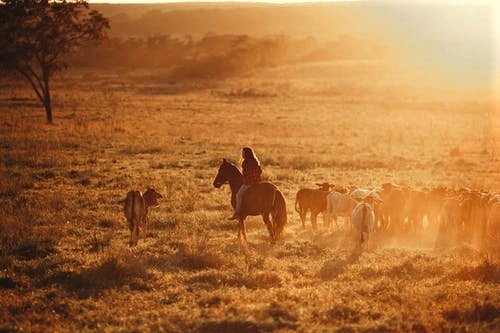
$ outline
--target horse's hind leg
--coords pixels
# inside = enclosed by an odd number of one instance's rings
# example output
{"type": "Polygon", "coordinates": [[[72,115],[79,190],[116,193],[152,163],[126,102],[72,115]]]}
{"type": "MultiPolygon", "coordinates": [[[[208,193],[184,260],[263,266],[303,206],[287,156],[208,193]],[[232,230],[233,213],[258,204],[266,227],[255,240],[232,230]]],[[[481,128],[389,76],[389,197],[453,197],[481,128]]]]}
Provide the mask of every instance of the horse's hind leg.
{"type": "Polygon", "coordinates": [[[245,227],[244,220],[241,220],[241,226],[243,237],[245,241],[246,243],[247,241],[246,229],[245,227]]]}
{"type": "Polygon", "coordinates": [[[242,235],[245,242],[247,241],[246,231],[245,228],[244,221],[243,219],[239,219],[238,239],[241,241],[241,235],[242,235]]]}
{"type": "Polygon", "coordinates": [[[262,215],[264,222],[265,223],[269,233],[271,240],[274,240],[274,232],[273,225],[270,219],[269,214],[270,213],[264,213],[262,215]]]}
{"type": "Polygon", "coordinates": [[[136,222],[136,224],[133,225],[133,228],[131,232],[130,245],[131,246],[137,245],[139,236],[139,227],[136,222]]]}

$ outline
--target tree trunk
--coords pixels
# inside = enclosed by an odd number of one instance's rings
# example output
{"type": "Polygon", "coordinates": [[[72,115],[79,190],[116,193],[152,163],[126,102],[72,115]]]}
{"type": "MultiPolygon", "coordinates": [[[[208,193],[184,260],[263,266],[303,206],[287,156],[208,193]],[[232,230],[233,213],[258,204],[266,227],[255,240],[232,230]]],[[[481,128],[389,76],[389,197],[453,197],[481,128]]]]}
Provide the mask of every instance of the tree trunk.
{"type": "Polygon", "coordinates": [[[43,68],[43,81],[44,85],[43,90],[44,99],[43,103],[45,108],[46,114],[47,123],[52,124],[53,119],[52,116],[51,100],[50,95],[49,80],[49,76],[48,72],[46,68],[43,68]]]}
{"type": "Polygon", "coordinates": [[[48,104],[45,104],[45,114],[47,117],[47,122],[50,124],[52,124],[52,108],[49,100],[48,104]]]}
{"type": "Polygon", "coordinates": [[[48,92],[46,98],[44,105],[46,113],[46,118],[48,123],[51,124],[52,124],[53,120],[52,115],[51,102],[50,97],[48,92]]]}

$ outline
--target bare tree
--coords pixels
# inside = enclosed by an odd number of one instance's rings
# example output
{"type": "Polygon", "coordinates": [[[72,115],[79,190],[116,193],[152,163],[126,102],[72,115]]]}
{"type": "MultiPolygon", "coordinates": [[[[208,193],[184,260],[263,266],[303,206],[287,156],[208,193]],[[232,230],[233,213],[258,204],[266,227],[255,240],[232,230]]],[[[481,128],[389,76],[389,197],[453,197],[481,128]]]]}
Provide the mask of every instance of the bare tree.
{"type": "Polygon", "coordinates": [[[109,29],[109,21],[98,12],[89,8],[88,2],[80,0],[73,1],[59,0],[54,1],[42,0],[0,0],[0,68],[9,71],[17,71],[30,83],[45,109],[47,122],[52,124],[52,110],[50,90],[50,80],[54,73],[66,68],[65,56],[76,49],[81,44],[88,41],[97,41],[104,38],[106,29],[109,29]]]}

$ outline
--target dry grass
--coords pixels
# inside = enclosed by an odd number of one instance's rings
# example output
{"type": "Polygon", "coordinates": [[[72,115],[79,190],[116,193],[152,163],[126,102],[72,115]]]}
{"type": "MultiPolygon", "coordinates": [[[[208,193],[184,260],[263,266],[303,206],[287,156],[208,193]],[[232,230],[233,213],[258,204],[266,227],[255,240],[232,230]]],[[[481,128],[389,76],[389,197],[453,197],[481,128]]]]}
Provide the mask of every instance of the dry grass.
{"type": "Polygon", "coordinates": [[[471,244],[461,243],[434,249],[435,236],[428,231],[420,237],[394,238],[374,234],[372,246],[363,252],[353,252],[354,244],[345,231],[301,230],[293,206],[293,198],[298,188],[325,181],[371,187],[389,181],[420,187],[440,185],[498,190],[500,163],[497,155],[500,132],[497,116],[486,101],[420,95],[416,88],[402,84],[395,88],[390,73],[364,65],[349,77],[351,64],[320,64],[276,69],[255,76],[218,82],[199,82],[194,89],[182,89],[183,82],[172,94],[147,93],[154,82],[136,81],[134,74],[96,73],[92,82],[81,82],[83,73],[71,72],[57,82],[55,90],[55,125],[45,125],[43,113],[36,105],[30,91],[19,87],[2,91],[0,129],[0,330],[58,331],[109,330],[232,332],[293,331],[500,331],[499,263],[487,262],[471,244]],[[290,222],[283,240],[274,245],[269,244],[264,225],[258,218],[248,218],[249,245],[236,242],[236,225],[225,218],[231,214],[228,189],[215,190],[211,184],[221,158],[238,159],[238,150],[245,145],[253,146],[262,161],[266,178],[276,183],[286,195],[290,222]],[[150,210],[151,228],[135,249],[127,246],[128,232],[121,208],[125,193],[132,188],[143,190],[150,185],[165,196],[160,207],[150,210]]]}

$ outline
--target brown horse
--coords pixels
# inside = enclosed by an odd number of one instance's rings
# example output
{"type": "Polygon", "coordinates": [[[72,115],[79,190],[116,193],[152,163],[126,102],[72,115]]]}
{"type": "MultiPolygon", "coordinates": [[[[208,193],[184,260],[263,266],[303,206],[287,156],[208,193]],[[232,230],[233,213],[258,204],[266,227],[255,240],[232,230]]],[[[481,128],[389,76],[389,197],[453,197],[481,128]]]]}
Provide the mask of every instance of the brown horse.
{"type": "MultiPolygon", "coordinates": [[[[245,193],[242,204],[239,222],[238,238],[241,238],[241,233],[246,241],[246,234],[244,221],[247,216],[254,216],[261,215],[267,228],[272,241],[279,239],[282,234],[287,221],[286,203],[283,195],[276,186],[268,182],[264,182],[251,186],[245,193]],[[272,220],[270,219],[271,214],[272,220]]],[[[242,184],[242,173],[233,165],[224,159],[219,168],[217,175],[213,183],[214,187],[219,188],[225,183],[229,183],[231,190],[231,203],[234,209],[236,202],[236,195],[242,184]]]]}

